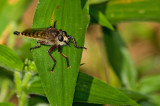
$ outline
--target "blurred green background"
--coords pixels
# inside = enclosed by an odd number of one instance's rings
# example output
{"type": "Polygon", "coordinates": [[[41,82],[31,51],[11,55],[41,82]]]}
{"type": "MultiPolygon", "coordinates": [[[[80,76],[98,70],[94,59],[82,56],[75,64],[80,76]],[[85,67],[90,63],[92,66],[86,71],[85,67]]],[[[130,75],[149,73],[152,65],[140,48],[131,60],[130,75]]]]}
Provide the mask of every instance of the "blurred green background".
{"type": "MultiPolygon", "coordinates": [[[[160,16],[157,14],[160,13],[160,1],[144,0],[89,0],[91,21],[87,29],[84,46],[87,47],[87,51],[83,51],[81,61],[80,71],[88,74],[94,77],[99,79],[122,92],[129,97],[134,100],[139,104],[143,106],[160,106],[160,34],[160,23],[159,25],[160,16]],[[115,70],[119,70],[119,64],[125,62],[122,66],[121,72],[115,70]],[[118,31],[117,38],[108,38],[110,37],[114,37],[118,31]],[[120,60],[124,58],[124,61],[120,60]]],[[[36,66],[33,59],[32,54],[29,49],[31,46],[30,39],[19,37],[14,36],[13,33],[16,29],[22,31],[28,28],[32,27],[33,20],[36,7],[38,0],[1,0],[0,3],[0,59],[0,105],[5,106],[19,105],[20,106],[48,106],[49,104],[46,96],[38,95],[35,93],[43,94],[42,88],[36,89],[36,92],[28,93],[27,89],[28,90],[31,85],[37,81],[36,77],[38,76],[36,66]]],[[[100,103],[91,104],[75,103],[72,105],[79,106],[83,105],[90,106],[99,106],[95,104],[105,104],[101,106],[111,106],[106,104],[100,102],[100,103]]]]}

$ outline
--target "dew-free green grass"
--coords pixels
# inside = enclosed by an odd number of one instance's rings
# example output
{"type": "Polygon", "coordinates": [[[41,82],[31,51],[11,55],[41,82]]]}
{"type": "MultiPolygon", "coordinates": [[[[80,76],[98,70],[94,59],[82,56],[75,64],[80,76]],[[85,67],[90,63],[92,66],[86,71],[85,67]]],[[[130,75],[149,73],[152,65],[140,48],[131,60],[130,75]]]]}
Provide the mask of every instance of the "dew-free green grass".
{"type": "MultiPolygon", "coordinates": [[[[120,22],[143,21],[154,21],[159,22],[160,18],[159,14],[160,10],[160,4],[159,0],[151,1],[153,0],[110,0],[106,2],[101,2],[105,0],[94,0],[96,4],[89,5],[87,0],[39,0],[36,9],[33,24],[33,28],[48,28],[50,25],[52,15],[54,10],[54,17],[53,21],[57,21],[56,28],[66,31],[68,35],[72,35],[76,39],[77,45],[84,46],[84,40],[87,27],[93,21],[103,26],[102,31],[104,35],[104,42],[109,62],[122,85],[120,89],[116,89],[105,83],[89,75],[79,72],[82,49],[75,48],[73,44],[62,47],[61,52],[68,56],[71,68],[67,69],[66,60],[55,50],[51,55],[56,59],[57,63],[53,73],[50,72],[54,63],[48,55],[48,49],[52,46],[43,46],[40,48],[32,51],[34,60],[37,67],[38,73],[29,70],[31,69],[37,70],[33,64],[26,66],[14,51],[0,44],[0,67],[1,65],[0,71],[1,79],[4,79],[0,85],[1,100],[8,100],[13,95],[15,90],[18,98],[19,105],[23,106],[29,104],[30,99],[34,104],[43,103],[47,104],[49,100],[49,105],[54,106],[72,106],[90,103],[89,106],[99,104],[126,105],[138,105],[137,102],[143,106],[150,105],[160,105],[159,99],[160,97],[156,92],[160,89],[158,81],[160,79],[159,75],[155,75],[141,78],[139,82],[137,71],[134,66],[124,42],[115,26],[120,22]],[[12,88],[11,92],[7,98],[5,97],[9,88],[12,88]],[[8,74],[4,74],[4,71],[11,72],[8,74]],[[10,77],[14,76],[14,83],[10,77]],[[14,86],[10,86],[9,80],[14,86]],[[32,94],[37,95],[33,98],[32,94]],[[5,82],[4,75],[7,80],[5,82]],[[42,99],[40,95],[44,95],[42,99]],[[74,103],[72,102],[82,102],[80,103],[74,103]]],[[[0,20],[1,24],[0,29],[0,33],[2,33],[7,25],[13,22],[20,23],[20,17],[29,3],[31,1],[22,0],[14,4],[10,4],[6,1],[0,1],[1,6],[0,9],[0,20]]],[[[1,105],[13,105],[5,101],[2,101],[1,105]]],[[[35,40],[31,40],[33,46],[37,45],[35,40]]],[[[13,47],[11,42],[9,47],[13,47]]],[[[28,48],[27,47],[29,53],[29,46],[28,48]]]]}
{"type": "MultiPolygon", "coordinates": [[[[51,46],[43,46],[39,49],[33,50],[33,57],[37,66],[38,72],[46,95],[49,101],[52,106],[71,106],[73,101],[73,99],[76,83],[77,78],[80,65],[81,56],[82,52],[82,49],[79,49],[75,48],[71,43],[71,47],[67,46],[63,47],[62,49],[62,53],[69,57],[69,61],[71,68],[67,69],[66,61],[64,57],[63,57],[56,51],[52,52],[52,56],[56,59],[57,63],[55,67],[54,72],[51,72],[51,69],[54,63],[48,54],[48,50],[51,46]]],[[[33,28],[46,28],[50,26],[51,19],[53,11],[55,11],[54,16],[54,20],[52,21],[57,21],[56,28],[58,29],[62,29],[67,32],[68,35],[71,35],[76,39],[77,45],[82,46],[84,45],[84,40],[85,34],[89,21],[89,5],[87,0],[73,0],[75,1],[67,0],[59,0],[55,1],[51,0],[39,0],[35,14],[33,24],[33,28]]],[[[36,41],[32,41],[32,46],[36,46],[36,41]]]]}

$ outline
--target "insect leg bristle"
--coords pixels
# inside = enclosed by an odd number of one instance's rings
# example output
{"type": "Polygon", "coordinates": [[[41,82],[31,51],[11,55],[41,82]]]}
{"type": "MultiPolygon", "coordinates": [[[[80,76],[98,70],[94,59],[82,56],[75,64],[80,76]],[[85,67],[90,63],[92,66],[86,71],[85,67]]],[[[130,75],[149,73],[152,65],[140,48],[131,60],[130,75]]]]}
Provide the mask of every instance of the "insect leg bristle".
{"type": "Polygon", "coordinates": [[[76,42],[73,36],[68,36],[68,39],[71,38],[73,42],[73,43],[76,48],[87,49],[86,47],[77,46],[76,42]]]}
{"type": "Polygon", "coordinates": [[[15,30],[13,34],[16,35],[20,35],[20,32],[16,31],[15,30]]]}

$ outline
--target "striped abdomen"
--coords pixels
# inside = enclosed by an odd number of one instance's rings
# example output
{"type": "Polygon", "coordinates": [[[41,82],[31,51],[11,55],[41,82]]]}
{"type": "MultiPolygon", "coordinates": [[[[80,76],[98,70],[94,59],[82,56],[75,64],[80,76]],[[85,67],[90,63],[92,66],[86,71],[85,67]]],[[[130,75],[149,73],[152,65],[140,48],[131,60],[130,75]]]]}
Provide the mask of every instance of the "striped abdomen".
{"type": "Polygon", "coordinates": [[[23,36],[27,37],[34,38],[46,39],[47,35],[46,37],[46,32],[44,31],[25,31],[21,32],[15,31],[14,34],[19,36],[23,36]]]}

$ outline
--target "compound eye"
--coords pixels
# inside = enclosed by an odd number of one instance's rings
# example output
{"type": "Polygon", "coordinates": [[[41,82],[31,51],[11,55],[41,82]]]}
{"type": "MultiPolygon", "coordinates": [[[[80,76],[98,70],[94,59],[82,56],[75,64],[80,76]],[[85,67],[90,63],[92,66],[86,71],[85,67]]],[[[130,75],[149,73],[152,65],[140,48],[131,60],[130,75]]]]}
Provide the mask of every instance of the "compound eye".
{"type": "Polygon", "coordinates": [[[63,41],[63,36],[61,35],[59,35],[58,38],[59,41],[63,41]]]}
{"type": "Polygon", "coordinates": [[[64,36],[67,36],[67,32],[65,31],[62,32],[66,35],[64,36]]]}

